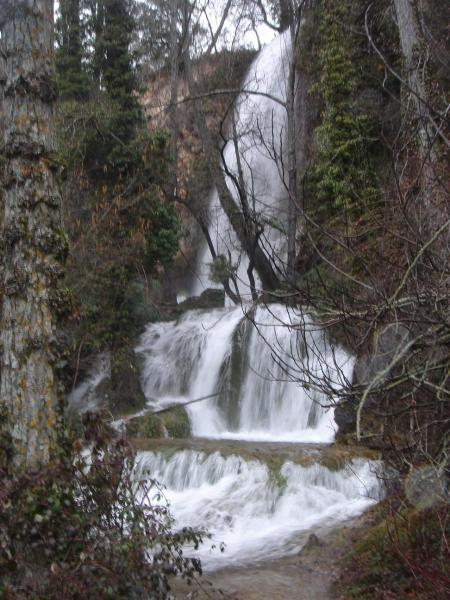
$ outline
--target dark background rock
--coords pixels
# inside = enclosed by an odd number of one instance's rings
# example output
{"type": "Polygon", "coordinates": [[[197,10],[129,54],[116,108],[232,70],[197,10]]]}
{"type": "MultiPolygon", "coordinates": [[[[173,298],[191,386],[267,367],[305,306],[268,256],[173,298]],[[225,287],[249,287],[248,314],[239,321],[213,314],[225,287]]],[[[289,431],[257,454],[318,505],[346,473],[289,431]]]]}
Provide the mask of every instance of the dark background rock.
{"type": "Polygon", "coordinates": [[[121,415],[140,410],[146,406],[146,399],[140,383],[140,375],[136,356],[132,347],[125,347],[112,353],[111,358],[111,375],[100,382],[96,389],[96,394],[98,397],[101,405],[109,408],[113,415],[121,415]]]}

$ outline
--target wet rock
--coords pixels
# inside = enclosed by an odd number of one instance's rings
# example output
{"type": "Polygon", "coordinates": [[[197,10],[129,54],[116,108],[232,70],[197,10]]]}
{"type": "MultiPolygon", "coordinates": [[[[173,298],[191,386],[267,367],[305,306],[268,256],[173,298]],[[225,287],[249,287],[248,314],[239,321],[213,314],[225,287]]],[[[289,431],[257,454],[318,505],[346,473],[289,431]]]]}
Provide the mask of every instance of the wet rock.
{"type": "MultiPolygon", "coordinates": [[[[363,355],[357,358],[354,368],[352,384],[360,390],[364,390],[374,379],[379,384],[390,379],[401,366],[401,360],[399,364],[397,358],[401,355],[405,347],[409,343],[410,335],[409,329],[398,323],[386,325],[376,334],[374,341],[374,351],[370,354],[363,355]]],[[[356,395],[339,404],[335,410],[335,420],[338,427],[340,436],[354,433],[356,428],[356,414],[360,398],[356,395]]],[[[376,433],[382,434],[381,423],[375,412],[378,407],[379,401],[378,397],[369,396],[365,404],[363,417],[366,428],[369,427],[372,435],[376,433]]],[[[381,440],[372,439],[370,443],[378,446],[381,440]]]]}
{"type": "Polygon", "coordinates": [[[342,402],[335,407],[334,417],[336,424],[338,427],[339,435],[344,435],[353,433],[356,428],[356,421],[357,399],[353,397],[342,402]]]}
{"type": "Polygon", "coordinates": [[[126,422],[126,435],[129,437],[138,437],[152,439],[164,437],[164,428],[162,423],[158,416],[151,413],[149,413],[139,416],[133,417],[126,422]]]}
{"type": "Polygon", "coordinates": [[[98,385],[95,391],[101,405],[109,408],[113,415],[119,415],[128,414],[143,409],[146,405],[146,399],[140,383],[140,376],[137,358],[132,347],[126,347],[111,353],[111,364],[109,377],[105,377],[98,385]]]}
{"type": "Polygon", "coordinates": [[[323,544],[322,543],[317,536],[313,532],[309,537],[307,542],[306,547],[315,547],[320,546],[323,544]]]}
{"type": "Polygon", "coordinates": [[[205,309],[220,308],[224,306],[225,300],[225,294],[223,289],[208,288],[199,296],[189,298],[179,304],[177,308],[183,311],[197,309],[205,309]]]}
{"type": "Polygon", "coordinates": [[[308,552],[315,548],[324,546],[324,542],[315,534],[311,533],[308,538],[307,542],[306,543],[300,551],[299,553],[300,555],[308,552]]]}
{"type": "Polygon", "coordinates": [[[155,414],[149,412],[129,419],[126,426],[126,432],[129,437],[136,437],[150,439],[162,438],[166,437],[176,439],[182,439],[189,438],[191,434],[191,429],[188,414],[183,406],[177,406],[163,413],[155,414]]]}

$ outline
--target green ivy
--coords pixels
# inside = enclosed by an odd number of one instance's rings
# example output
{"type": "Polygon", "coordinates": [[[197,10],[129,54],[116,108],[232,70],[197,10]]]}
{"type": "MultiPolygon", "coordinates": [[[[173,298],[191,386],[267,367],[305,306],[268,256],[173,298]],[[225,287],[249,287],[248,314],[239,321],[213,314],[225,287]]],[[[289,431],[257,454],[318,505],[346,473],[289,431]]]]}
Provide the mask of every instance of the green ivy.
{"type": "Polygon", "coordinates": [[[330,212],[343,209],[353,214],[361,213],[364,203],[377,195],[376,179],[368,154],[368,141],[372,134],[370,118],[356,106],[355,98],[361,79],[358,61],[357,46],[353,35],[347,25],[351,22],[351,3],[347,1],[337,3],[329,0],[324,0],[321,6],[321,14],[319,30],[318,59],[319,78],[312,91],[322,97],[323,109],[320,118],[320,125],[316,128],[317,155],[312,174],[312,184],[317,200],[325,203],[325,209],[330,212]]]}

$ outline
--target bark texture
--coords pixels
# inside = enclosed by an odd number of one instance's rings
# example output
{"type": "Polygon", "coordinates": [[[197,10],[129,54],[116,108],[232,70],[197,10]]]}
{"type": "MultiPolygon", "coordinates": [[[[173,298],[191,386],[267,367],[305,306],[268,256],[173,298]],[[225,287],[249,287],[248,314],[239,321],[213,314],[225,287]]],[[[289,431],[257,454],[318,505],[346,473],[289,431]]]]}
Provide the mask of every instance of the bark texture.
{"type": "Polygon", "coordinates": [[[296,146],[297,142],[296,137],[296,87],[297,81],[295,63],[296,25],[292,19],[290,27],[291,51],[287,89],[286,105],[287,117],[288,166],[288,190],[289,194],[288,217],[288,241],[287,274],[289,283],[294,287],[296,278],[295,267],[296,255],[297,251],[296,242],[297,232],[298,210],[296,201],[297,195],[297,159],[296,146]]]}
{"type": "Polygon", "coordinates": [[[426,86],[427,58],[426,46],[422,37],[417,15],[418,9],[414,0],[394,0],[396,14],[405,75],[408,87],[407,93],[410,97],[417,126],[418,141],[423,168],[423,186],[426,200],[428,204],[432,191],[434,177],[433,168],[436,159],[433,145],[435,137],[428,107],[428,99],[426,86]]]}
{"type": "Polygon", "coordinates": [[[1,233],[2,278],[4,296],[1,317],[1,359],[0,400],[3,417],[3,432],[10,435],[13,464],[20,468],[36,468],[48,461],[56,444],[59,401],[55,369],[58,358],[55,333],[58,305],[62,300],[57,284],[62,272],[61,264],[67,252],[67,241],[62,228],[61,201],[55,179],[54,134],[54,108],[55,92],[53,58],[53,0],[13,0],[14,10],[2,24],[2,47],[5,64],[4,80],[5,142],[5,165],[1,233]]]}

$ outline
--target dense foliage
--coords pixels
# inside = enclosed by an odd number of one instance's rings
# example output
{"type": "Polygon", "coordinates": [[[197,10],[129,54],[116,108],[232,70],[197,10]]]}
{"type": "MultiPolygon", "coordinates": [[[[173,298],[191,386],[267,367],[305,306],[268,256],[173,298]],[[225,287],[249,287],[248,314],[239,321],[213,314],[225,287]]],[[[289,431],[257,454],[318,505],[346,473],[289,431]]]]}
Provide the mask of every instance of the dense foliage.
{"type": "Polygon", "coordinates": [[[370,162],[370,146],[373,135],[373,126],[364,110],[357,102],[357,95],[361,90],[362,77],[360,73],[363,66],[364,57],[355,35],[348,31],[348,27],[356,24],[356,19],[352,14],[351,2],[334,3],[325,1],[322,6],[318,40],[316,47],[317,52],[318,80],[313,89],[319,94],[323,102],[323,109],[320,116],[320,124],[316,130],[318,150],[312,176],[315,186],[314,190],[317,204],[331,211],[345,211],[348,215],[360,213],[376,199],[379,193],[376,187],[374,170],[370,162]],[[346,21],[347,27],[341,25],[346,21]]]}
{"type": "Polygon", "coordinates": [[[59,147],[64,176],[63,190],[66,221],[72,251],[68,267],[68,285],[73,292],[73,304],[69,333],[73,365],[80,351],[83,357],[95,351],[127,345],[145,323],[155,316],[147,295],[152,281],[169,265],[178,248],[179,222],[175,208],[165,201],[162,187],[167,178],[169,159],[165,132],[149,133],[138,97],[136,63],[130,46],[135,29],[132,6],[128,0],[104,0],[86,5],[83,1],[63,0],[58,25],[60,44],[58,51],[58,80],[61,92],[58,125],[59,147]],[[85,94],[81,94],[75,84],[78,80],[83,82],[85,94]]]}
{"type": "Polygon", "coordinates": [[[201,572],[199,561],[184,556],[182,546],[187,543],[196,548],[204,534],[187,529],[175,533],[162,488],[153,480],[137,481],[134,472],[134,453],[122,438],[111,438],[111,433],[96,414],[86,413],[84,417],[84,436],[75,441],[71,450],[55,460],[40,472],[12,475],[0,470],[0,598],[11,600],[22,598],[70,599],[93,598],[124,598],[167,599],[170,592],[170,578],[177,574],[190,581],[201,572]]]}

